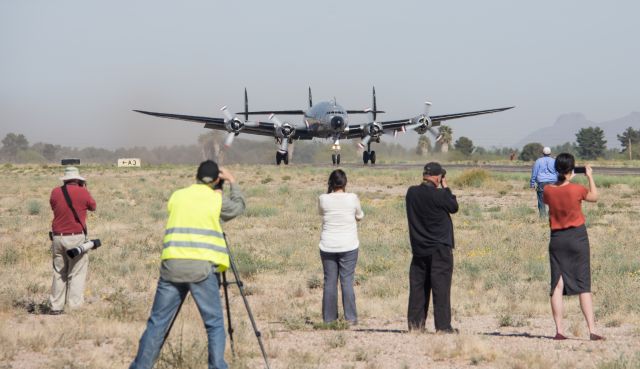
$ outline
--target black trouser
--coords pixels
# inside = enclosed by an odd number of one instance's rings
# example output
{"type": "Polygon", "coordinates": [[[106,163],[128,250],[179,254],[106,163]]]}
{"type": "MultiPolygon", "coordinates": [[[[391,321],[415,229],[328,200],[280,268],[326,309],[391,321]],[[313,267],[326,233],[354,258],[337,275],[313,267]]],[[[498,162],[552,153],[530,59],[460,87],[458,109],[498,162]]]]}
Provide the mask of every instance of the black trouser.
{"type": "Polygon", "coordinates": [[[437,249],[432,255],[424,257],[413,256],[411,263],[409,276],[410,286],[410,291],[408,309],[408,325],[410,330],[415,329],[423,330],[425,326],[426,317],[429,305],[429,298],[430,292],[433,294],[435,326],[436,330],[446,330],[451,329],[451,318],[450,295],[453,267],[453,256],[452,249],[443,245],[437,249]]]}

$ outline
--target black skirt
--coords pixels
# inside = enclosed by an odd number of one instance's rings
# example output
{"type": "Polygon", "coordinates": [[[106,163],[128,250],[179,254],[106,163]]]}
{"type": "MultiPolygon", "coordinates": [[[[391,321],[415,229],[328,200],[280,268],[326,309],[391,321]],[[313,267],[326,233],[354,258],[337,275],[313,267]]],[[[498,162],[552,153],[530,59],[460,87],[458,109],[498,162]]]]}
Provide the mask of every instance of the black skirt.
{"type": "Polygon", "coordinates": [[[550,295],[552,295],[558,283],[561,275],[564,283],[563,295],[574,295],[582,293],[591,292],[590,251],[589,241],[585,225],[582,225],[578,227],[551,231],[549,248],[551,277],[551,284],[550,295]]]}

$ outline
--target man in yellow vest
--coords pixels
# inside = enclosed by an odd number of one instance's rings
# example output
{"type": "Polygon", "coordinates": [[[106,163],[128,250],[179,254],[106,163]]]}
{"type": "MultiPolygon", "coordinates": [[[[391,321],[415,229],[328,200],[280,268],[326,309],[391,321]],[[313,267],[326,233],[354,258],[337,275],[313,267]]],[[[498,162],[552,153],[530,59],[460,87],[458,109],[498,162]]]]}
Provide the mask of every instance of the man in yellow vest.
{"type": "Polygon", "coordinates": [[[151,369],[158,357],[166,334],[182,302],[190,291],[198,307],[208,335],[208,369],[224,369],[229,368],[224,360],[225,340],[223,313],[220,299],[218,278],[215,273],[225,271],[230,265],[228,251],[219,220],[227,221],[242,213],[245,208],[244,199],[233,175],[212,161],[208,160],[201,163],[197,172],[197,183],[174,192],[168,202],[168,219],[165,231],[159,281],[153,305],[146,329],[141,338],[137,355],[129,369],[151,369]],[[230,196],[223,198],[222,191],[215,188],[223,180],[230,185],[230,196]]]}

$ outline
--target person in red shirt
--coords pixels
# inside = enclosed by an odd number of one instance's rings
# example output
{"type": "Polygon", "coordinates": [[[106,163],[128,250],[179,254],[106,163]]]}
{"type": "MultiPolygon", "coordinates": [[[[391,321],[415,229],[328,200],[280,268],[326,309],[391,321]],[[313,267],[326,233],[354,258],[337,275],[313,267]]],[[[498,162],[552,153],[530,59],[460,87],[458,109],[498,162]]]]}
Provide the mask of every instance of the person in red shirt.
{"type": "Polygon", "coordinates": [[[555,163],[555,168],[558,174],[558,183],[545,186],[543,195],[544,203],[549,206],[549,221],[551,231],[549,249],[551,272],[551,282],[550,299],[553,317],[556,327],[556,333],[554,340],[566,340],[562,319],[563,315],[563,295],[579,295],[580,305],[587,324],[591,340],[603,340],[603,337],[595,333],[595,327],[591,288],[590,257],[590,246],[585,224],[585,218],[581,207],[582,201],[594,202],[598,201],[598,194],[590,166],[585,166],[585,172],[589,185],[588,189],[580,185],[571,183],[571,179],[575,176],[575,160],[572,154],[564,153],[557,156],[555,163]]]}
{"type": "Polygon", "coordinates": [[[53,188],[50,198],[50,204],[53,211],[52,234],[53,280],[49,301],[50,305],[50,313],[54,315],[62,313],[66,303],[71,308],[79,307],[84,301],[84,289],[88,266],[88,255],[84,254],[71,258],[66,254],[67,250],[75,248],[87,240],[86,227],[86,217],[87,211],[96,211],[96,203],[87,189],[85,179],[81,177],[77,168],[73,167],[66,167],[62,179],[64,186],[53,188]],[[80,221],[79,223],[66,200],[62,188],[66,188],[73,207],[80,221]]]}

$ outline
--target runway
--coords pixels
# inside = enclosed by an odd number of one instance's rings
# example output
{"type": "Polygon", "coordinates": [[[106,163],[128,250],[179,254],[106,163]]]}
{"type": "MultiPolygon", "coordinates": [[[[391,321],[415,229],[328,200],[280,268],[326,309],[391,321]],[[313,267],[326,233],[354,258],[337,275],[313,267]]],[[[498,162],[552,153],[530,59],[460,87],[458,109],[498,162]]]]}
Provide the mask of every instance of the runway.
{"type": "MultiPolygon", "coordinates": [[[[460,170],[475,168],[484,169],[491,172],[502,172],[525,173],[530,173],[533,165],[509,165],[487,164],[453,164],[441,163],[447,169],[462,169],[460,170]]],[[[615,176],[640,175],[640,168],[618,167],[609,167],[593,166],[594,175],[608,175],[615,176]]],[[[396,164],[384,164],[368,165],[367,167],[374,170],[379,169],[413,170],[418,171],[422,170],[424,164],[412,163],[398,163],[396,164]]],[[[366,166],[361,164],[349,163],[341,164],[341,167],[352,168],[362,168],[366,166]]],[[[331,166],[330,164],[325,166],[331,166]]]]}

